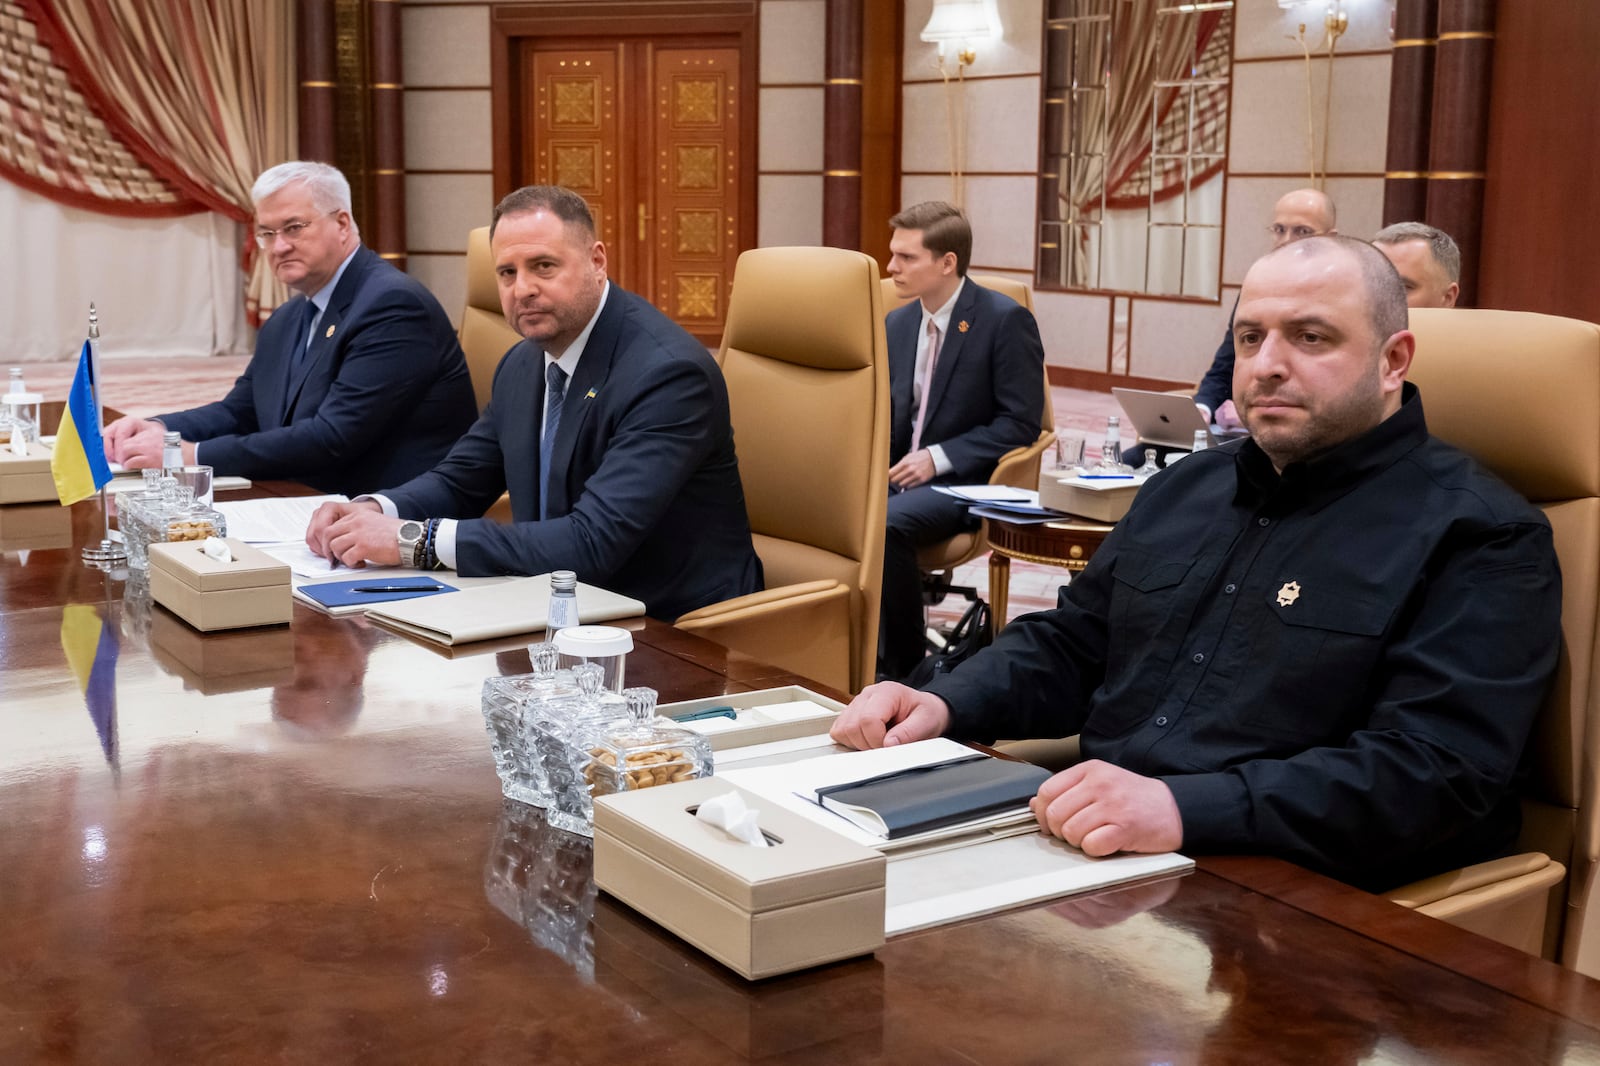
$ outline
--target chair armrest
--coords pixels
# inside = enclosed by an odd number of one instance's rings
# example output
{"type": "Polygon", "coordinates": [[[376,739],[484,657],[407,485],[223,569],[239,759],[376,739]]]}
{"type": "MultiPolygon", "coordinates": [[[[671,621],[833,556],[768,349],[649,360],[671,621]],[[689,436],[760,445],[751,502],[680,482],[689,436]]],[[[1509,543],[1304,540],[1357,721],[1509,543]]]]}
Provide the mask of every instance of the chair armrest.
{"type": "Polygon", "coordinates": [[[989,481],[990,485],[1005,485],[1025,489],[1038,489],[1041,459],[1044,452],[1056,439],[1055,433],[1044,429],[1032,444],[1009,451],[1000,458],[989,481]]]}
{"type": "Polygon", "coordinates": [[[1431,877],[1385,892],[1384,898],[1410,909],[1418,909],[1431,914],[1429,908],[1479,891],[1518,882],[1523,878],[1544,871],[1547,878],[1552,867],[1556,872],[1553,880],[1559,880],[1566,870],[1561,864],[1555,863],[1542,853],[1525,853],[1494,859],[1431,877]]]}
{"type": "Polygon", "coordinates": [[[851,639],[851,588],[840,581],[824,579],[784,586],[730,599],[689,612],[675,621],[676,627],[702,635],[727,647],[846,692],[850,690],[851,639]]]}
{"type": "Polygon", "coordinates": [[[1493,860],[1415,882],[1384,894],[1393,902],[1533,955],[1554,959],[1560,922],[1560,887],[1566,876],[1566,867],[1541,853],[1528,853],[1493,860]]]}

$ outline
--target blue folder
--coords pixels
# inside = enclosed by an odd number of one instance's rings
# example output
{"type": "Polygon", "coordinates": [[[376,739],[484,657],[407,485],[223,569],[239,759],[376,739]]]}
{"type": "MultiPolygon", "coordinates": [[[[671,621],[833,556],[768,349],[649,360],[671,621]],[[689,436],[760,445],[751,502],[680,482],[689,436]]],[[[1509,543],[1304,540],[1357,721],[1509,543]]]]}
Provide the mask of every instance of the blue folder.
{"type": "Polygon", "coordinates": [[[380,603],[421,598],[459,590],[434,578],[425,576],[397,576],[356,580],[344,580],[301,585],[298,590],[326,608],[360,605],[374,606],[380,603]],[[416,591],[356,592],[363,587],[393,588],[412,587],[416,591]]]}

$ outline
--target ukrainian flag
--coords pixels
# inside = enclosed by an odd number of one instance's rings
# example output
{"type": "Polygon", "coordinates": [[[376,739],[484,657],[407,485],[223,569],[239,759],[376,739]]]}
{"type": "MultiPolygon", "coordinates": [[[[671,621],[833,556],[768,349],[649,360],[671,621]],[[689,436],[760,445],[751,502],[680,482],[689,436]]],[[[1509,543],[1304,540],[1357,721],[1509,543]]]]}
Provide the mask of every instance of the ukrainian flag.
{"type": "Polygon", "coordinates": [[[90,344],[85,341],[58,432],[51,463],[51,469],[61,504],[68,505],[91,496],[112,478],[105,455],[94,394],[90,344]]]}
{"type": "Polygon", "coordinates": [[[64,653],[76,679],[108,764],[116,768],[118,761],[118,743],[115,677],[120,644],[112,627],[104,622],[94,607],[85,605],[68,605],[63,608],[60,638],[64,653]]]}

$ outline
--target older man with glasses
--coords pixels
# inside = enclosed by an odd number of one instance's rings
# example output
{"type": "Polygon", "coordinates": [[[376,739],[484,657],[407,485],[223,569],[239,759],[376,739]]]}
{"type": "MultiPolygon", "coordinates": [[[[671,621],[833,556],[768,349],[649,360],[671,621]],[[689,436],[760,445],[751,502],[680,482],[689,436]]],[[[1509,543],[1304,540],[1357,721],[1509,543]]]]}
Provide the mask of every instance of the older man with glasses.
{"type": "Polygon", "coordinates": [[[324,491],[350,493],[371,485],[398,483],[432,467],[476,419],[476,405],[466,362],[446,313],[428,290],[362,245],[351,211],[349,183],[337,169],[320,163],[288,162],[264,171],[251,190],[256,214],[255,239],[278,279],[298,295],[277,309],[261,329],[253,358],[227,395],[219,401],[152,419],[121,418],[104,430],[108,456],[129,469],[161,465],[165,432],[182,434],[184,462],[210,464],[216,474],[299,481],[324,491]]]}

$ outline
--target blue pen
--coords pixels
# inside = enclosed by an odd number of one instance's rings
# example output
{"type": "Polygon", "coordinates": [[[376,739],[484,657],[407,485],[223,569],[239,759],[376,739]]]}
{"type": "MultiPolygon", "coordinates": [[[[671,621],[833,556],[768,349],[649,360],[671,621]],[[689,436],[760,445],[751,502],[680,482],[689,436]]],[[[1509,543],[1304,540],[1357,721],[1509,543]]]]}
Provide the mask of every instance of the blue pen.
{"type": "Polygon", "coordinates": [[[689,722],[709,719],[719,717],[724,717],[737,720],[736,711],[730,706],[718,706],[702,710],[683,713],[671,716],[671,720],[678,722],[689,722]]]}
{"type": "Polygon", "coordinates": [[[1085,474],[1079,476],[1079,480],[1133,480],[1135,475],[1129,474],[1085,474]]]}

